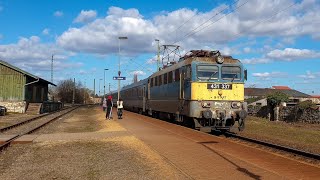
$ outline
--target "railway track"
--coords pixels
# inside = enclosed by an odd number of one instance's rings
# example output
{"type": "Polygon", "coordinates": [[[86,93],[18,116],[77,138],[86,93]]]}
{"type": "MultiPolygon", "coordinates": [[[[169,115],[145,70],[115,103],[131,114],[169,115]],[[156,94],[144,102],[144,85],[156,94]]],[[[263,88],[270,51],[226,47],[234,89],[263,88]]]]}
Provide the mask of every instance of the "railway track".
{"type": "Polygon", "coordinates": [[[37,125],[33,127],[29,128],[18,134],[14,136],[8,140],[4,143],[0,145],[0,152],[4,150],[10,146],[13,141],[24,135],[30,134],[34,132],[53,121],[63,116],[64,115],[69,113],[74,110],[78,108],[80,106],[76,106],[76,107],[69,108],[62,111],[57,112],[43,115],[38,116],[13,125],[8,126],[1,129],[0,130],[1,133],[9,131],[14,128],[20,127],[22,125],[38,120],[42,118],[47,117],[50,115],[53,115],[53,117],[50,117],[50,119],[43,122],[37,123],[37,125]]]}
{"type": "Polygon", "coordinates": [[[251,138],[237,135],[233,133],[227,132],[226,131],[225,135],[228,139],[230,137],[242,140],[244,141],[253,143],[265,146],[265,147],[269,147],[274,149],[279,150],[290,153],[296,155],[308,158],[311,158],[316,160],[320,160],[320,154],[317,154],[300,150],[289,147],[276,144],[251,138]]]}

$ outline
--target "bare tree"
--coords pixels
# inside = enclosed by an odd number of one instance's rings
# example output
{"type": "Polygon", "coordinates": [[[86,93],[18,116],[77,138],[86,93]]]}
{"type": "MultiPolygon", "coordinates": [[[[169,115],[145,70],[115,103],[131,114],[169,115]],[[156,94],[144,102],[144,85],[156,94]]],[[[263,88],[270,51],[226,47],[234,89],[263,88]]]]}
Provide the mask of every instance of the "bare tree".
{"type": "Polygon", "coordinates": [[[78,82],[75,86],[72,79],[67,79],[69,80],[63,80],[59,82],[56,88],[56,91],[57,97],[61,102],[66,103],[72,103],[73,94],[73,90],[75,87],[75,103],[90,103],[90,95],[88,94],[92,93],[91,91],[83,86],[81,82],[78,82]]]}

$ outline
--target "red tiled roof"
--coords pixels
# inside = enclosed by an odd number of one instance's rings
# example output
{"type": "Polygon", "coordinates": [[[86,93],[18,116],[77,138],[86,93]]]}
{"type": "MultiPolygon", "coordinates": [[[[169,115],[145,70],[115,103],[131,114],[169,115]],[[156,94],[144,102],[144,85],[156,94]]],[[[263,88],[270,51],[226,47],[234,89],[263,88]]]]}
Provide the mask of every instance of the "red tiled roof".
{"type": "Polygon", "coordinates": [[[312,98],[320,98],[320,95],[314,95],[312,96],[310,97],[312,98]]]}
{"type": "Polygon", "coordinates": [[[284,90],[290,90],[292,89],[287,86],[272,86],[273,89],[284,90]]]}

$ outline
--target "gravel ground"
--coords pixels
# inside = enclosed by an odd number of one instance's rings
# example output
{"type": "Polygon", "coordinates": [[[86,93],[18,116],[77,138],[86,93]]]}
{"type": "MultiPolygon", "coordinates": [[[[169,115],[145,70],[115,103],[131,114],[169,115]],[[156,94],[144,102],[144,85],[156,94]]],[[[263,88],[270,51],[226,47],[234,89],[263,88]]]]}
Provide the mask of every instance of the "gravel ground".
{"type": "Polygon", "coordinates": [[[8,114],[4,116],[0,116],[0,128],[4,128],[4,127],[18,123],[34,117],[39,116],[39,115],[20,114],[16,113],[10,113],[12,114],[8,114]]]}
{"type": "Polygon", "coordinates": [[[139,140],[134,137],[120,137],[93,141],[79,141],[65,142],[67,141],[52,142],[46,141],[46,142],[24,145],[16,145],[0,157],[0,174],[1,179],[186,179],[185,176],[169,164],[160,156],[139,140]]]}
{"type": "MultiPolygon", "coordinates": [[[[81,107],[55,121],[50,123],[50,125],[45,127],[34,133],[35,134],[47,134],[63,132],[64,133],[68,133],[89,132],[93,132],[103,130],[105,130],[105,125],[106,121],[104,113],[99,107],[95,106],[88,106],[86,107],[81,107]]],[[[115,127],[113,127],[112,131],[116,131],[115,127]]]]}
{"type": "MultiPolygon", "coordinates": [[[[147,145],[132,135],[122,135],[127,131],[114,120],[109,121],[105,120],[104,113],[98,107],[85,108],[83,107],[56,121],[40,131],[38,133],[55,133],[55,137],[60,135],[62,139],[68,139],[67,133],[73,133],[98,132],[110,134],[110,137],[104,138],[99,138],[92,140],[60,140],[47,138],[47,140],[28,144],[16,144],[11,147],[0,155],[0,179],[99,179],[189,179],[185,175],[168,162],[160,155],[147,145]]],[[[50,134],[45,135],[50,137],[50,134]]]]}

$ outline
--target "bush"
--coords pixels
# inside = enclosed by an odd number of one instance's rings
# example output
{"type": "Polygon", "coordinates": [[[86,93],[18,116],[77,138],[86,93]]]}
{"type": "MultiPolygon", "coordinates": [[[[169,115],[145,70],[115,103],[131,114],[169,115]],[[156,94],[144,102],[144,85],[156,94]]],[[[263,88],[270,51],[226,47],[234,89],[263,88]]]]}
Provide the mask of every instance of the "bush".
{"type": "Polygon", "coordinates": [[[289,96],[286,94],[279,91],[277,91],[271,94],[267,95],[267,100],[268,104],[269,104],[273,107],[279,106],[281,102],[287,102],[289,100],[289,96]]]}
{"type": "Polygon", "coordinates": [[[306,100],[306,101],[299,102],[298,105],[299,109],[304,110],[309,108],[316,109],[317,109],[317,105],[315,104],[310,100],[306,100]]]}

